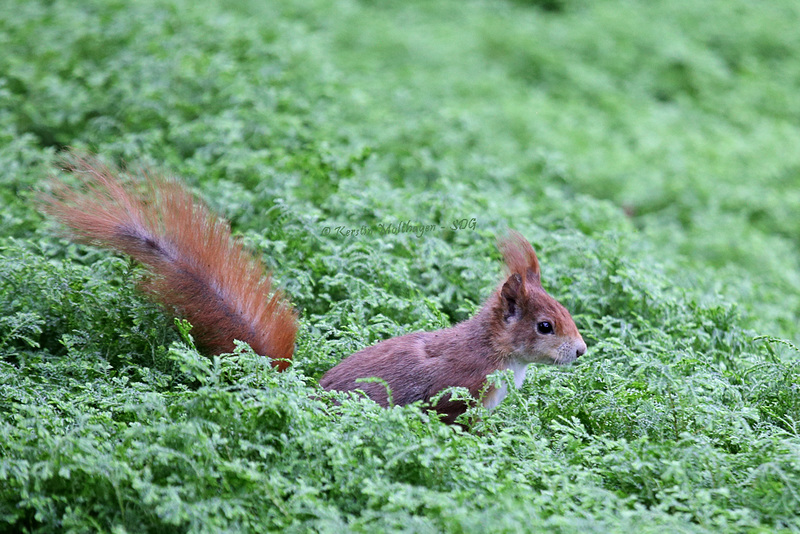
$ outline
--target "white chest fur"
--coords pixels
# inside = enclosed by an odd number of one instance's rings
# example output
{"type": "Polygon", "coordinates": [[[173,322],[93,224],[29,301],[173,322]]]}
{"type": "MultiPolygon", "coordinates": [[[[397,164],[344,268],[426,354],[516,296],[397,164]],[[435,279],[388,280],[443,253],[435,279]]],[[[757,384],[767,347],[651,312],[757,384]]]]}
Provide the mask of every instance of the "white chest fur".
{"type": "MultiPolygon", "coordinates": [[[[507,382],[504,382],[500,387],[496,388],[486,396],[483,402],[485,408],[491,410],[498,406],[507,395],[507,382]]],[[[506,369],[511,370],[514,376],[514,383],[516,388],[519,389],[523,384],[525,377],[528,363],[525,363],[517,361],[511,361],[506,369]]]]}

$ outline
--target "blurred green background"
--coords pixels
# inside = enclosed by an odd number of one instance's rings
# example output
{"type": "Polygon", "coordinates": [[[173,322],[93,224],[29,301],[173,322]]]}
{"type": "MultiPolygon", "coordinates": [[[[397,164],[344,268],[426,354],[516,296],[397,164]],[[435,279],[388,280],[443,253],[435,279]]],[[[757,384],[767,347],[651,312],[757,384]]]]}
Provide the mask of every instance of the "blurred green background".
{"type": "MultiPolygon", "coordinates": [[[[144,159],[201,181],[221,177],[236,182],[265,180],[264,174],[304,170],[296,186],[317,190],[297,193],[318,207],[336,186],[335,159],[351,159],[356,173],[368,172],[381,187],[477,191],[500,205],[526,195],[551,197],[533,217],[519,221],[510,213],[493,213],[518,228],[568,216],[587,234],[606,229],[580,217],[598,206],[625,214],[643,247],[655,247],[666,263],[679,269],[704,270],[703,282],[755,312],[764,331],[796,337],[799,310],[800,129],[798,6],[792,2],[583,2],[567,0],[536,2],[238,2],[230,6],[174,2],[116,3],[20,3],[2,20],[4,54],[0,61],[4,151],[13,158],[21,142],[43,150],[75,145],[132,160],[144,159]]],[[[6,214],[4,232],[18,234],[28,227],[6,214]]],[[[18,168],[5,164],[3,181],[19,181],[18,168]]],[[[6,203],[14,205],[14,190],[5,189],[6,203]]]]}

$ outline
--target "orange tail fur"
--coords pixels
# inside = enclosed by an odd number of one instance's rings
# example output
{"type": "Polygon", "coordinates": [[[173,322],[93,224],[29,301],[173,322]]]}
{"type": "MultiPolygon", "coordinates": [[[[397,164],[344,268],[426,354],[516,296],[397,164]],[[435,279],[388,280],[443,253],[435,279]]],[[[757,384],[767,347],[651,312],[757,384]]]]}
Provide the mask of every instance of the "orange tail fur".
{"type": "Polygon", "coordinates": [[[160,177],[150,177],[143,183],[123,180],[118,169],[109,168],[93,158],[73,157],[64,167],[82,181],[81,187],[71,187],[54,179],[52,193],[40,197],[41,209],[73,230],[78,240],[107,247],[130,256],[146,266],[150,274],[141,284],[143,291],[153,299],[193,324],[192,333],[201,347],[213,353],[231,352],[234,339],[245,341],[259,354],[279,359],[273,363],[281,370],[285,369],[292,355],[297,331],[297,316],[282,291],[272,291],[272,280],[261,262],[232,237],[228,224],[214,216],[206,206],[195,199],[180,183],[160,177]]]}

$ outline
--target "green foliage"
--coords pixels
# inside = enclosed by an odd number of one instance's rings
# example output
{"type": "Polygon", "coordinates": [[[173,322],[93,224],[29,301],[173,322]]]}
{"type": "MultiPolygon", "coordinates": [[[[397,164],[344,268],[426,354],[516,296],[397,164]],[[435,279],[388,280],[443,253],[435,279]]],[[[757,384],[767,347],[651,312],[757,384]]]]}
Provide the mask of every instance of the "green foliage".
{"type": "Polygon", "coordinates": [[[755,5],[736,0],[652,2],[552,0],[496,2],[243,1],[234,3],[145,0],[137,2],[10,0],[0,14],[0,444],[0,530],[32,532],[443,531],[649,532],[800,531],[800,328],[800,210],[798,63],[799,7],[788,0],[755,5]],[[64,145],[90,149],[126,166],[180,175],[263,257],[302,314],[294,365],[282,375],[243,345],[230,355],[207,358],[193,348],[190,328],[142,300],[133,287],[141,274],[129,261],[59,239],[55,227],[36,213],[34,196],[64,145]],[[382,409],[361,395],[322,392],[315,381],[346,355],[376,341],[407,332],[440,328],[469,317],[502,277],[494,239],[510,226],[525,233],[540,254],[545,287],[571,310],[590,351],[570,368],[531,367],[525,384],[491,413],[476,408],[466,430],[449,428],[417,405],[382,409]],[[426,232],[383,232],[406,223],[434,226],[426,232]]]}
{"type": "Polygon", "coordinates": [[[78,255],[87,250],[70,244],[62,252],[73,259],[57,259],[55,248],[34,247],[13,240],[0,247],[4,256],[0,266],[0,305],[5,312],[0,324],[0,353],[9,358],[25,360],[29,354],[38,359],[33,349],[41,349],[55,355],[83,351],[99,354],[116,364],[124,362],[151,365],[161,357],[168,339],[174,338],[162,313],[154,306],[143,303],[134,290],[135,276],[128,261],[91,252],[79,259],[78,255]],[[88,265],[81,265],[77,261],[85,261],[88,265]]]}

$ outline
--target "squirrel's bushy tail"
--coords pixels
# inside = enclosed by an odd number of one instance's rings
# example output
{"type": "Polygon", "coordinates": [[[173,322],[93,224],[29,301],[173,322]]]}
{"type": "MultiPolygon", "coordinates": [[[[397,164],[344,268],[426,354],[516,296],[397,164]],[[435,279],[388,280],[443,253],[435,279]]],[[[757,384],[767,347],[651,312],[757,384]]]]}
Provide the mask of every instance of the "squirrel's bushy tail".
{"type": "Polygon", "coordinates": [[[40,195],[40,203],[43,210],[73,230],[77,240],[107,247],[128,255],[146,266],[150,274],[140,284],[145,293],[193,325],[192,333],[200,346],[213,353],[229,352],[234,349],[233,339],[248,342],[257,353],[279,359],[274,365],[283,370],[292,356],[297,328],[295,312],[281,291],[272,291],[272,280],[261,262],[232,237],[228,224],[213,215],[205,205],[197,200],[178,182],[161,177],[148,176],[144,181],[125,180],[117,169],[111,168],[92,158],[72,155],[63,167],[80,179],[80,185],[74,187],[53,179],[51,193],[40,195]]]}

